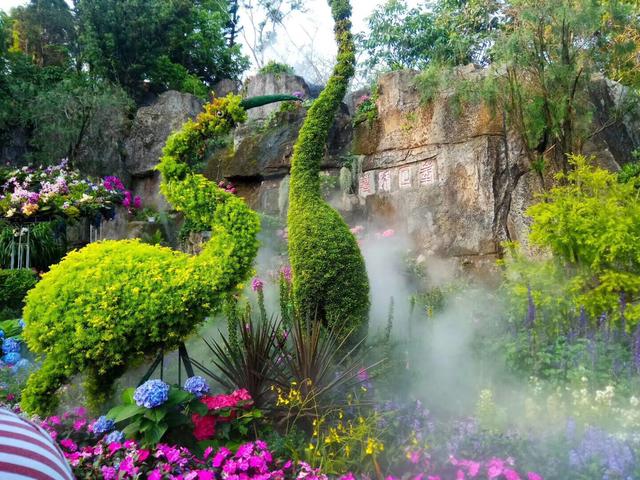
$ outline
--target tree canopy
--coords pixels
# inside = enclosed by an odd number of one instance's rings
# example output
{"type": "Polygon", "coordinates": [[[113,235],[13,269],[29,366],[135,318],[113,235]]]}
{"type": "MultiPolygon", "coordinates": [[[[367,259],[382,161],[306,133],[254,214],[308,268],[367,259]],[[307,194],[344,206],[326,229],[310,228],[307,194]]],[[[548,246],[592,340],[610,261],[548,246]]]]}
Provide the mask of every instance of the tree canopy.
{"type": "Polygon", "coordinates": [[[487,63],[487,52],[493,30],[499,26],[498,3],[494,0],[439,0],[434,3],[425,2],[414,8],[409,8],[404,0],[390,0],[375,9],[368,21],[369,32],[359,34],[359,45],[368,56],[366,62],[368,66],[379,70],[408,68],[421,69],[432,63],[440,63],[458,65],[472,62],[487,63]]]}
{"type": "Polygon", "coordinates": [[[126,125],[134,101],[141,103],[151,94],[173,89],[189,92],[205,98],[216,81],[225,78],[237,78],[248,66],[248,59],[241,55],[239,45],[229,36],[234,8],[227,0],[75,0],[72,8],[63,0],[30,0],[26,5],[15,8],[8,14],[0,12],[0,143],[4,160],[21,159],[46,164],[67,156],[71,162],[81,157],[95,166],[106,150],[117,150],[117,137],[126,125]]]}

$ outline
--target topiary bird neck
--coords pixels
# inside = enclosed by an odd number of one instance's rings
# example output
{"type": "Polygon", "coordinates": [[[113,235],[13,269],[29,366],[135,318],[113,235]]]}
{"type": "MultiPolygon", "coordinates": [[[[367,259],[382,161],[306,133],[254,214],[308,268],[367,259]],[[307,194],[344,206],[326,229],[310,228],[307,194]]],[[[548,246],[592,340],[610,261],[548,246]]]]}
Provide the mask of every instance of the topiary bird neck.
{"type": "Polygon", "coordinates": [[[354,75],[355,55],[353,37],[351,33],[351,7],[348,0],[328,0],[335,23],[334,32],[338,47],[337,61],[330,78],[320,95],[309,109],[305,122],[305,128],[301,130],[295,147],[291,165],[291,178],[290,197],[300,199],[314,197],[321,197],[320,180],[319,176],[321,163],[325,153],[325,145],[336,114],[345,95],[350,78],[354,75]]]}

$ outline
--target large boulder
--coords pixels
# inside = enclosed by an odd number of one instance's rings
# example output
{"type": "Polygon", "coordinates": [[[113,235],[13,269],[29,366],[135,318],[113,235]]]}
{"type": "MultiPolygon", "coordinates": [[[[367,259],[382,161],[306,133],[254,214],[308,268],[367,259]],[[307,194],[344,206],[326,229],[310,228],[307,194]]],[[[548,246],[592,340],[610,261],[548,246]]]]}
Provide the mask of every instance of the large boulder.
{"type": "Polygon", "coordinates": [[[144,206],[159,209],[167,209],[166,201],[159,191],[160,179],[159,173],[154,170],[159,161],[164,146],[169,135],[180,128],[188,119],[193,118],[202,110],[203,101],[191,94],[174,91],[168,91],[161,94],[151,105],[140,108],[137,112],[128,138],[125,145],[126,153],[126,167],[133,180],[133,191],[142,197],[144,206]]]}

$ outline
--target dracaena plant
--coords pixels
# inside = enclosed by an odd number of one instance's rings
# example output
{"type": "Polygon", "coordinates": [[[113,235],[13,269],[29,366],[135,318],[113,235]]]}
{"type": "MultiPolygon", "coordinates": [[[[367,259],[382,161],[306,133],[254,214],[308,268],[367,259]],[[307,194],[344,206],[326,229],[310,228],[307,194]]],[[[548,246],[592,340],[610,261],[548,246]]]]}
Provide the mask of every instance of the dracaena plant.
{"type": "Polygon", "coordinates": [[[192,360],[199,369],[229,390],[240,389],[246,389],[253,399],[256,407],[261,408],[268,404],[273,395],[271,391],[272,379],[277,378],[282,367],[283,349],[282,322],[274,316],[261,321],[253,321],[250,312],[245,312],[239,317],[240,329],[240,335],[237,341],[232,341],[235,336],[231,333],[226,337],[222,334],[219,339],[204,340],[211,354],[212,362],[216,370],[210,369],[198,361],[192,360]]]}

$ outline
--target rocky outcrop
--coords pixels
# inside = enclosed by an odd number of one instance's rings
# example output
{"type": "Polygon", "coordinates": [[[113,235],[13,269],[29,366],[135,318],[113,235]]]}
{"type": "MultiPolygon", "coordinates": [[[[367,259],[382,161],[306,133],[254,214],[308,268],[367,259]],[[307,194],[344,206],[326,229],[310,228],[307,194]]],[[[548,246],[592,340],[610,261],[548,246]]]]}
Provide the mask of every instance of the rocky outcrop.
{"type": "Polygon", "coordinates": [[[149,106],[141,107],[137,112],[129,135],[125,144],[126,154],[126,168],[133,179],[134,193],[143,197],[145,206],[166,210],[167,204],[159,192],[160,174],[154,170],[160,158],[164,145],[169,134],[181,127],[187,119],[195,117],[202,109],[203,102],[193,95],[172,91],[167,91],[159,96],[155,102],[149,106]]]}
{"type": "Polygon", "coordinates": [[[509,141],[501,117],[492,114],[489,109],[479,104],[465,106],[460,113],[453,109],[448,93],[444,92],[435,100],[426,105],[421,104],[420,95],[413,83],[416,72],[402,71],[380,77],[378,88],[378,119],[370,124],[364,123],[358,127],[354,144],[362,159],[362,172],[359,178],[359,195],[366,217],[375,219],[379,224],[407,232],[415,243],[417,250],[424,255],[460,259],[460,265],[478,266],[485,263],[491,264],[499,254],[501,242],[519,236],[520,224],[515,221],[510,229],[508,223],[512,201],[511,195],[527,169],[519,152],[514,151],[514,143],[509,141]]]}
{"type": "MultiPolygon", "coordinates": [[[[480,104],[468,104],[456,109],[450,92],[444,92],[427,104],[423,104],[414,82],[417,72],[400,71],[384,75],[379,79],[377,95],[378,120],[361,123],[352,129],[349,113],[354,114],[356,99],[368,92],[360,91],[347,97],[343,113],[337,120],[327,151],[325,171],[335,176],[342,165],[347,164],[356,178],[354,192],[334,195],[335,205],[354,221],[373,224],[380,228],[393,228],[408,235],[422,258],[436,257],[450,259],[460,268],[482,273],[493,269],[496,259],[501,253],[501,243],[507,240],[526,242],[528,223],[525,211],[542,189],[544,180],[530,167],[523,149],[516,137],[507,130],[502,115],[480,104]]],[[[255,208],[272,213],[278,212],[283,180],[288,171],[292,147],[305,111],[300,109],[270,114],[271,125],[249,123],[236,131],[234,146],[223,158],[209,162],[209,174],[233,178],[255,208]]],[[[592,97],[599,110],[593,124],[601,129],[585,147],[585,152],[596,154],[604,166],[615,169],[630,159],[630,153],[639,143],[637,129],[630,115],[622,125],[608,123],[613,113],[621,108],[623,93],[616,84],[602,79],[594,83],[592,97]]],[[[276,89],[273,78],[256,80],[251,94],[288,91],[298,86],[276,89]]],[[[482,70],[468,65],[455,73],[472,79],[484,75],[482,70]]]]}
{"type": "MultiPolygon", "coordinates": [[[[427,105],[422,102],[414,81],[417,72],[398,71],[380,77],[377,92],[377,119],[352,126],[357,100],[368,91],[362,90],[348,95],[331,131],[323,164],[322,184],[325,195],[352,223],[369,224],[380,230],[390,228],[407,235],[419,257],[429,265],[429,258],[442,258],[462,269],[482,274],[492,269],[505,240],[527,241],[528,221],[525,212],[543,186],[543,178],[530,167],[518,139],[505,128],[503,117],[480,104],[468,104],[456,109],[450,93],[444,91],[427,105]]],[[[301,103],[284,102],[250,110],[248,122],[236,129],[226,146],[210,155],[204,172],[210,178],[231,180],[251,206],[263,212],[285,217],[288,177],[293,146],[307,110],[301,103]]],[[[139,108],[126,143],[126,174],[132,178],[135,192],[143,198],[144,205],[162,210],[168,207],[159,192],[159,178],[154,169],[168,135],[202,110],[202,102],[192,95],[166,91],[149,106],[139,108]]],[[[599,78],[592,83],[591,98],[597,108],[593,120],[596,133],[584,146],[585,153],[595,155],[604,167],[616,169],[632,159],[631,152],[640,145],[640,124],[626,104],[626,91],[614,82],[599,78]]],[[[302,78],[292,75],[259,75],[248,80],[242,91],[245,96],[300,92],[312,97],[312,93],[302,78]]],[[[149,235],[153,232],[114,223],[110,237],[149,235]]],[[[482,70],[469,66],[458,70],[457,74],[470,78],[483,76],[482,70]]],[[[219,95],[235,88],[232,83],[218,85],[219,95]]],[[[548,186],[551,177],[546,174],[544,181],[548,186]]],[[[176,233],[168,233],[173,242],[176,233]]]]}

